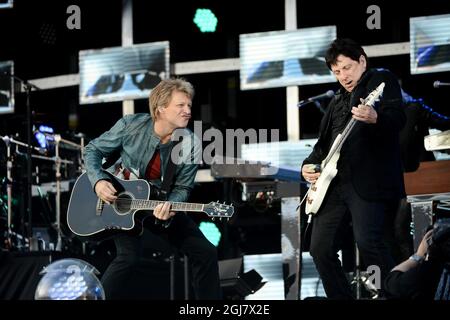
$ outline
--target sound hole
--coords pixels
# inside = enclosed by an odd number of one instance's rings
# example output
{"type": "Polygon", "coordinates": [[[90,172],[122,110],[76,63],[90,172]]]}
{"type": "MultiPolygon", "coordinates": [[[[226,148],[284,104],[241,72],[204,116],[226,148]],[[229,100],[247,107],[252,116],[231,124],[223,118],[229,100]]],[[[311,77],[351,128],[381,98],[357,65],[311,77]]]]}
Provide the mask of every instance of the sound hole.
{"type": "Polygon", "coordinates": [[[115,202],[115,208],[118,214],[125,214],[129,212],[131,207],[131,203],[132,199],[131,195],[124,193],[119,195],[117,200],[115,202]]]}

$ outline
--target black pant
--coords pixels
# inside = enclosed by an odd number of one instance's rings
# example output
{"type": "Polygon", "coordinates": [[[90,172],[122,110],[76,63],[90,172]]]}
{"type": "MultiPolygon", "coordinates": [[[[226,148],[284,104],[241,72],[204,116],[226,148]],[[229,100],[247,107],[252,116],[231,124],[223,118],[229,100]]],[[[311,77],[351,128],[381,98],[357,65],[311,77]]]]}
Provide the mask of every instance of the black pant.
{"type": "MultiPolygon", "coordinates": [[[[167,230],[160,226],[154,226],[150,228],[152,232],[167,239],[173,245],[183,253],[187,255],[192,278],[192,283],[195,299],[202,300],[216,300],[222,297],[220,286],[218,267],[217,252],[216,248],[209,242],[192,219],[183,213],[177,213],[167,230]]],[[[102,284],[104,288],[107,299],[122,299],[131,297],[124,297],[124,292],[133,292],[133,288],[129,288],[132,282],[131,279],[142,265],[143,255],[143,237],[124,234],[114,239],[117,252],[115,259],[109,265],[102,278],[102,284]]]]}
{"type": "Polygon", "coordinates": [[[331,299],[353,299],[353,293],[346,277],[337,255],[343,240],[350,218],[352,222],[354,236],[362,259],[367,266],[374,265],[379,267],[381,272],[381,286],[385,277],[394,265],[393,261],[383,240],[384,222],[384,202],[370,202],[363,199],[357,194],[351,182],[345,182],[336,177],[330,186],[321,208],[314,218],[311,239],[310,253],[320,274],[327,297],[331,299]]]}

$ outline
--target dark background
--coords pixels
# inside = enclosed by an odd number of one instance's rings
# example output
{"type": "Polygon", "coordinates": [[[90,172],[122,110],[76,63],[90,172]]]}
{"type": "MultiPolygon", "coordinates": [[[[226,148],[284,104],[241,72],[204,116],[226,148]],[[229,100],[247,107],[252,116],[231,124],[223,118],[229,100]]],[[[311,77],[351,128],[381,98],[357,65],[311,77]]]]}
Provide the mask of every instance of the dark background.
{"type": "MultiPolygon", "coordinates": [[[[88,0],[34,1],[16,0],[13,9],[0,10],[0,61],[13,60],[16,76],[26,80],[78,73],[78,50],[120,46],[122,0],[97,1],[88,0]],[[73,3],[81,7],[81,30],[67,30],[67,7],[73,3]]],[[[187,1],[154,1],[134,0],[134,44],[170,40],[170,63],[239,57],[239,34],[280,30],[284,30],[284,1],[187,1]],[[201,33],[193,22],[195,10],[202,7],[210,8],[218,18],[217,32],[201,33]]],[[[409,42],[409,17],[450,13],[448,1],[430,0],[420,5],[382,1],[298,1],[297,8],[298,28],[337,25],[338,37],[351,37],[363,45],[409,42]],[[381,30],[369,30],[366,26],[367,6],[377,4],[381,9],[381,30]]],[[[193,104],[193,120],[201,120],[203,107],[209,108],[212,116],[210,123],[204,123],[205,127],[213,126],[220,129],[231,128],[251,128],[280,129],[280,140],[286,140],[286,88],[239,91],[239,71],[184,76],[197,88],[193,104]]],[[[221,257],[229,257],[241,254],[280,252],[280,232],[279,207],[276,203],[270,208],[260,203],[239,203],[240,186],[231,181],[197,185],[191,198],[199,203],[220,200],[233,201],[237,207],[239,216],[233,219],[227,228],[218,222],[228,242],[221,244],[221,257]]],[[[122,115],[122,102],[84,105],[78,104],[78,86],[32,92],[33,123],[53,126],[65,138],[74,133],[84,133],[89,139],[97,136],[112,126],[122,115]],[[76,115],[76,121],[69,123],[69,115],[76,115]]],[[[434,89],[432,85],[435,80],[450,82],[450,72],[412,76],[409,71],[409,54],[370,59],[371,66],[389,68],[401,79],[403,87],[413,96],[423,98],[427,104],[439,112],[449,116],[449,92],[445,89],[434,89]]],[[[17,92],[15,114],[0,115],[0,136],[17,134],[25,141],[25,95],[17,92]]],[[[316,137],[321,114],[314,106],[301,108],[301,138],[316,137]]],[[[337,84],[300,86],[300,100],[330,90],[336,90],[337,84]]],[[[135,100],[135,112],[148,112],[147,99],[135,100]]],[[[0,176],[4,175],[3,167],[0,176]]]]}

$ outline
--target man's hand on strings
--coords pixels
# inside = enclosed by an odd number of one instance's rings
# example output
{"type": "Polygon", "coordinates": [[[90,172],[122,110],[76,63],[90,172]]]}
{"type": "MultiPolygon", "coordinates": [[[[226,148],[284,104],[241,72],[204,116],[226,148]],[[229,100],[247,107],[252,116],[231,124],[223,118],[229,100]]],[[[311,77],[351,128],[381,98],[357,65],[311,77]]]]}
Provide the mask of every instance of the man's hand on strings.
{"type": "Polygon", "coordinates": [[[117,192],[113,185],[108,181],[106,180],[99,180],[95,185],[95,191],[98,197],[105,202],[109,204],[110,204],[116,200],[117,198],[115,195],[117,192]]]}
{"type": "MultiPolygon", "coordinates": [[[[373,107],[361,104],[357,106],[359,107],[353,107],[351,111],[355,120],[361,121],[370,124],[374,124],[377,122],[377,118],[378,114],[377,113],[373,107]]],[[[361,103],[363,103],[365,99],[360,99],[361,103]]]]}
{"type": "Polygon", "coordinates": [[[174,216],[175,214],[175,212],[171,212],[170,209],[171,203],[168,201],[164,203],[162,203],[156,206],[153,213],[155,217],[161,220],[167,220],[174,216]]]}

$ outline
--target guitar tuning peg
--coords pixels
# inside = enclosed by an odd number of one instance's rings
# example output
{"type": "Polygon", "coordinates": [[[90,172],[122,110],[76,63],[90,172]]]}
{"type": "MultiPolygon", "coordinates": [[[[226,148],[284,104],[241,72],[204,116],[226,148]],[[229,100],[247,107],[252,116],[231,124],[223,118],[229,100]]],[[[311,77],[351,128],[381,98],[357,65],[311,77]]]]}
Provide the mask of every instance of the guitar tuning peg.
{"type": "Polygon", "coordinates": [[[210,218],[213,220],[211,221],[215,221],[215,217],[210,218]]]}

